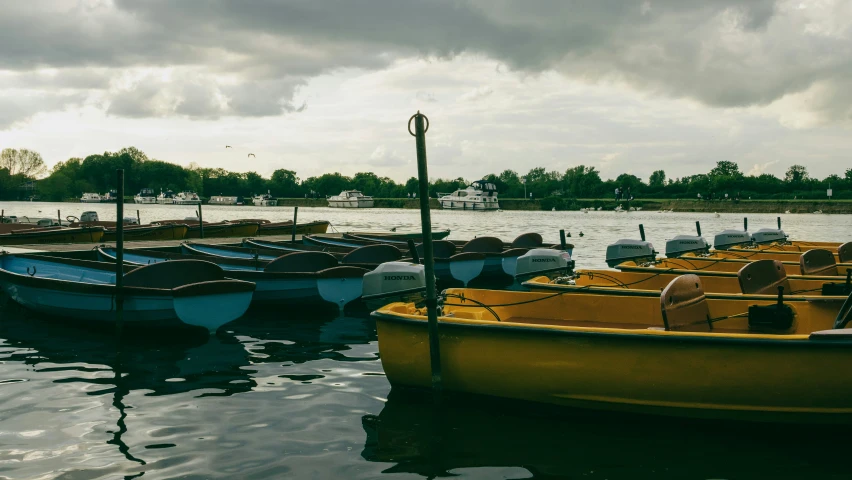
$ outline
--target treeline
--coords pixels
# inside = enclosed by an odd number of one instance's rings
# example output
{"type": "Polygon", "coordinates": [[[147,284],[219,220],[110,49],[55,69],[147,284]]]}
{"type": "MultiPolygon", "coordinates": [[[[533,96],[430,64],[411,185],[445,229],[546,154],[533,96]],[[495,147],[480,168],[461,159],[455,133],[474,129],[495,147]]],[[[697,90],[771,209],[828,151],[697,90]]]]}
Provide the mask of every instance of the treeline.
{"type": "MultiPolygon", "coordinates": [[[[131,196],[143,188],[196,192],[203,197],[222,195],[248,196],[269,191],[276,197],[293,198],[311,197],[322,198],[353,188],[378,198],[404,198],[419,191],[417,178],[411,177],[404,184],[366,171],[350,177],[335,173],[300,179],[294,170],[278,169],[268,179],[255,172],[237,173],[218,168],[202,168],[194,164],[187,167],[152,159],[133,146],[119,151],[74,158],[58,163],[48,173],[40,156],[34,151],[6,149],[0,152],[0,200],[36,198],[45,201],[59,201],[78,198],[85,192],[104,193],[115,188],[115,170],[121,168],[125,170],[126,193],[131,196]]],[[[824,199],[830,185],[834,198],[852,198],[852,168],[847,168],[842,176],[834,174],[822,179],[811,178],[804,166],[792,165],[782,179],[770,174],[752,176],[743,174],[735,162],[719,161],[709,173],[669,179],[663,170],[654,171],[647,180],[625,173],[614,179],[603,180],[596,168],[581,165],[559,172],[537,167],[524,174],[509,170],[482,177],[497,185],[500,197],[505,198],[612,198],[617,188],[637,198],[708,198],[738,197],[742,199],[824,199]]],[[[462,178],[433,180],[429,189],[432,197],[466,187],[470,182],[462,178]]]]}

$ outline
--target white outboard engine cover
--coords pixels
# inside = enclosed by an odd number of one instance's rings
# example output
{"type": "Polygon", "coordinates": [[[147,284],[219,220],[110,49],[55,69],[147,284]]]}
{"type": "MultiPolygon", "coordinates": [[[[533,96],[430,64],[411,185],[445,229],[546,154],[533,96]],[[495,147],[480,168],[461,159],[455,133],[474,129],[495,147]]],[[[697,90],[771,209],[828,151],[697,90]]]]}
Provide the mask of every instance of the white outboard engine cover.
{"type": "Polygon", "coordinates": [[[787,236],[782,229],[773,229],[765,228],[757,231],[752,234],[753,241],[758,244],[762,244],[776,242],[786,242],[787,236]]]}
{"type": "Polygon", "coordinates": [[[752,235],[746,231],[729,229],[721,232],[715,235],[713,243],[716,250],[726,250],[730,247],[744,245],[752,243],[752,235]]]}
{"type": "Polygon", "coordinates": [[[517,256],[515,278],[530,278],[542,275],[559,275],[571,273],[574,266],[574,262],[568,252],[560,250],[542,248],[530,249],[525,255],[517,256]]]}
{"type": "Polygon", "coordinates": [[[374,271],[364,274],[362,288],[362,298],[370,309],[377,309],[387,304],[399,301],[419,301],[425,298],[426,282],[425,269],[423,265],[406,262],[387,262],[379,265],[374,271]]]}
{"type": "Polygon", "coordinates": [[[81,216],[79,220],[81,222],[95,222],[99,221],[99,218],[97,212],[93,211],[86,211],[81,214],[81,216]]]}
{"type": "Polygon", "coordinates": [[[607,246],[606,255],[606,262],[609,267],[614,267],[626,261],[654,261],[656,254],[653,245],[649,242],[641,240],[627,239],[620,239],[615,243],[607,246]]]}
{"type": "Polygon", "coordinates": [[[708,252],[710,246],[704,238],[699,236],[685,235],[678,235],[666,242],[666,249],[665,253],[667,257],[673,258],[688,253],[704,253],[708,252]]]}

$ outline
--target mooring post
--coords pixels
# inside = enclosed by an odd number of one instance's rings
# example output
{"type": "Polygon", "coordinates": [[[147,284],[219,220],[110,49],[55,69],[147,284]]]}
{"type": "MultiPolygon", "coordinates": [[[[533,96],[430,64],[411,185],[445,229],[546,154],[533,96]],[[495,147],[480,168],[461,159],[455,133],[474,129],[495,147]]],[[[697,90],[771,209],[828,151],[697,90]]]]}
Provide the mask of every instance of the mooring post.
{"type": "Polygon", "coordinates": [[[697,234],[699,236],[701,236],[701,232],[700,221],[695,221],[697,234]]]}
{"type": "Polygon", "coordinates": [[[295,242],[297,227],[298,206],[295,206],[294,209],[293,225],[292,229],[291,238],[291,242],[295,242]]]}
{"type": "Polygon", "coordinates": [[[141,225],[141,221],[140,212],[137,208],[136,214],[137,212],[137,224],[141,225]]]}
{"type": "Polygon", "coordinates": [[[781,218],[779,215],[777,218],[777,224],[779,231],[781,228],[781,218]]]}
{"type": "Polygon", "coordinates": [[[747,217],[744,217],[743,223],[744,231],[748,231],[748,221],[747,217]]]}
{"type": "Polygon", "coordinates": [[[436,394],[441,392],[442,386],[441,364],[437,312],[437,298],[434,267],[434,256],[431,231],[431,219],[429,203],[429,182],[426,151],[425,134],[428,130],[429,124],[428,118],[418,111],[408,121],[408,131],[416,140],[416,148],[420,202],[420,207],[424,262],[426,281],[426,301],[429,337],[429,345],[432,387],[436,394]],[[414,120],[415,131],[412,133],[411,124],[414,120]]]}
{"type": "Polygon", "coordinates": [[[643,224],[639,224],[639,227],[640,237],[642,241],[646,241],[646,237],[643,224]]]}
{"type": "Polygon", "coordinates": [[[115,299],[116,305],[116,328],[119,335],[123,327],[123,257],[124,240],[123,238],[124,228],[123,220],[124,210],[124,169],[117,169],[117,184],[118,196],[116,206],[116,215],[117,219],[116,226],[116,278],[115,282],[116,288],[116,295],[115,299]]]}
{"type": "Polygon", "coordinates": [[[198,208],[199,230],[199,235],[202,240],[204,237],[204,230],[203,219],[202,206],[201,201],[199,201],[198,208]]]}
{"type": "Polygon", "coordinates": [[[61,216],[61,212],[58,208],[57,212],[58,224],[61,228],[62,225],[61,216]]]}
{"type": "Polygon", "coordinates": [[[413,239],[408,239],[407,241],[407,245],[409,249],[410,254],[412,258],[413,263],[415,263],[419,264],[420,262],[419,254],[418,254],[415,243],[413,239]]]}
{"type": "Polygon", "coordinates": [[[565,251],[567,247],[566,242],[566,237],[564,228],[559,230],[560,240],[560,245],[562,250],[565,251]]]}

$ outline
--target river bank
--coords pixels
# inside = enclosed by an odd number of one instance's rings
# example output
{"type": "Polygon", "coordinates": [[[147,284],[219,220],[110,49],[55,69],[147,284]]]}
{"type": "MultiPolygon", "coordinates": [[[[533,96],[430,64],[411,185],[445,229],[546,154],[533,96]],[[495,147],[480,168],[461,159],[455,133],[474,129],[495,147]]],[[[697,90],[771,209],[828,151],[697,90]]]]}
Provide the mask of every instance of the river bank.
{"type": "MultiPolygon", "coordinates": [[[[499,199],[500,207],[504,210],[537,211],[572,211],[584,208],[607,210],[615,210],[620,204],[623,209],[635,208],[648,211],[670,210],[676,212],[762,213],[808,213],[821,212],[827,214],[852,214],[852,200],[774,200],[708,201],[692,199],[638,199],[631,202],[622,201],[617,202],[612,199],[572,199],[553,197],[535,200],[519,199],[499,199]]],[[[374,208],[419,209],[419,199],[399,198],[376,198],[374,208]]],[[[278,207],[327,207],[329,202],[324,198],[310,199],[300,198],[278,198],[278,207]]],[[[430,199],[430,209],[441,209],[438,199],[430,199]]],[[[132,198],[128,198],[125,202],[129,205],[133,203],[132,198]]],[[[69,199],[67,203],[80,203],[69,199]]]]}

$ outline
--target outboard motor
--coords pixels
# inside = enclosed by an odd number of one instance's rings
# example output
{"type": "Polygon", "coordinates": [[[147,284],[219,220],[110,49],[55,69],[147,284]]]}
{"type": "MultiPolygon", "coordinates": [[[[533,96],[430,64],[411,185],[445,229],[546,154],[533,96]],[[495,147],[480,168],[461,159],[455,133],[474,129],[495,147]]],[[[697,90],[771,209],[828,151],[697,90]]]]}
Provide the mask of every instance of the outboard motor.
{"type": "Polygon", "coordinates": [[[766,244],[776,242],[784,242],[787,240],[787,236],[783,230],[777,229],[763,228],[753,233],[752,236],[754,243],[759,244],[766,244]]]}
{"type": "Polygon", "coordinates": [[[537,276],[546,276],[552,279],[564,275],[573,273],[574,262],[568,252],[559,250],[543,248],[530,249],[525,255],[517,256],[516,265],[515,277],[520,283],[537,276]]]}
{"type": "Polygon", "coordinates": [[[657,253],[651,243],[644,240],[622,239],[606,247],[606,262],[608,266],[612,268],[626,261],[643,262],[651,262],[655,260],[657,253]]]}
{"type": "Polygon", "coordinates": [[[387,262],[381,264],[374,271],[364,274],[362,288],[362,298],[370,310],[375,310],[394,302],[412,302],[417,303],[425,300],[426,282],[425,269],[423,265],[405,262],[387,262]]]}
{"type": "Polygon", "coordinates": [[[79,222],[83,223],[84,222],[98,222],[99,218],[97,212],[93,211],[86,211],[81,214],[81,215],[79,222]]]}
{"type": "Polygon", "coordinates": [[[748,245],[753,242],[752,235],[746,231],[730,229],[717,233],[714,237],[713,245],[716,250],[726,250],[734,246],[748,245]]]}
{"type": "Polygon", "coordinates": [[[666,257],[673,258],[678,257],[687,253],[708,253],[710,246],[704,238],[700,236],[684,235],[678,235],[667,241],[665,253],[666,257]]]}

